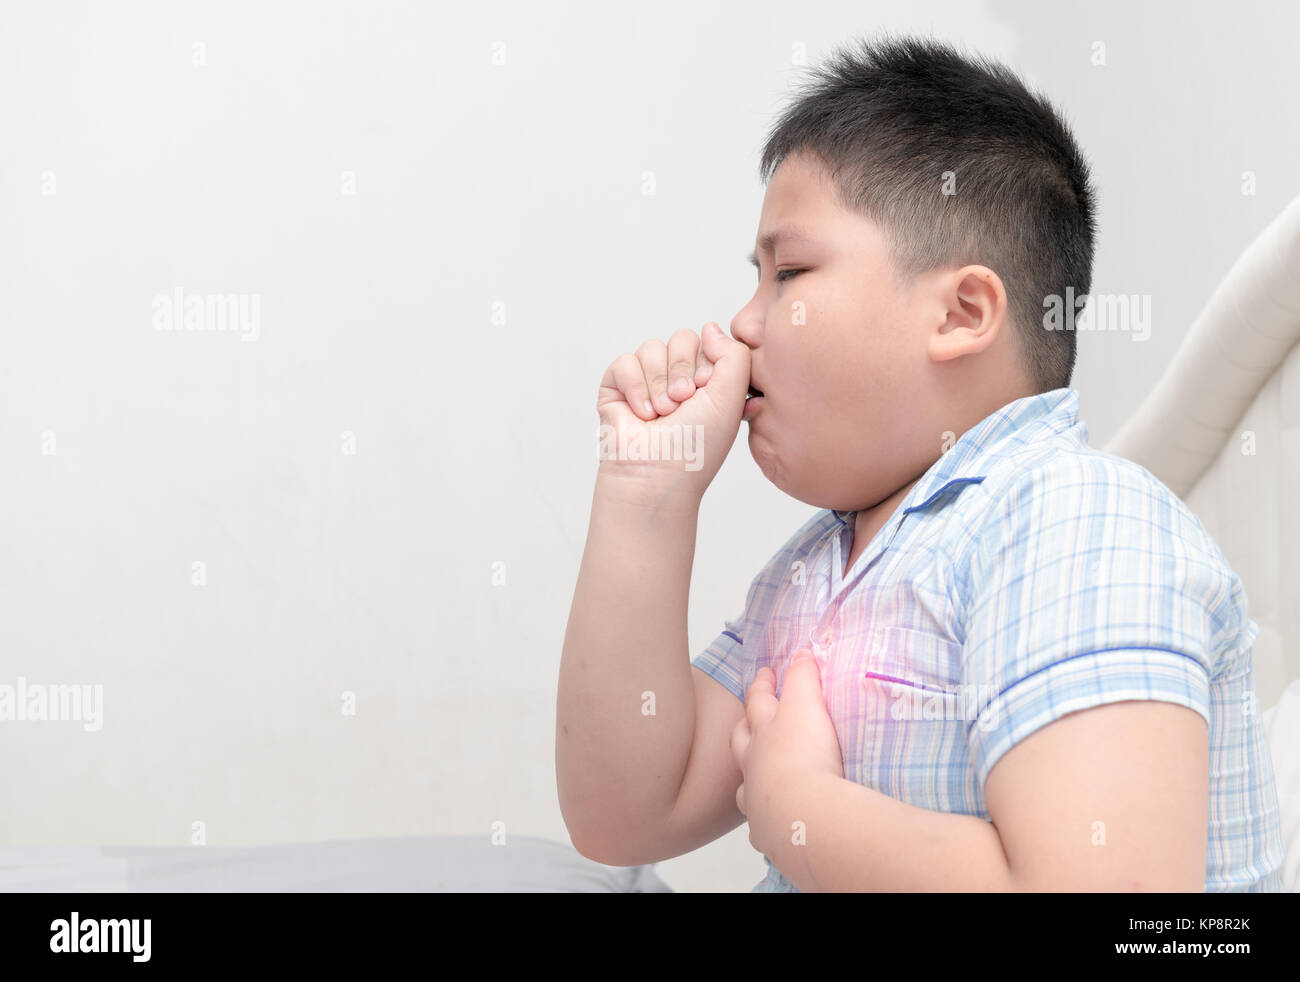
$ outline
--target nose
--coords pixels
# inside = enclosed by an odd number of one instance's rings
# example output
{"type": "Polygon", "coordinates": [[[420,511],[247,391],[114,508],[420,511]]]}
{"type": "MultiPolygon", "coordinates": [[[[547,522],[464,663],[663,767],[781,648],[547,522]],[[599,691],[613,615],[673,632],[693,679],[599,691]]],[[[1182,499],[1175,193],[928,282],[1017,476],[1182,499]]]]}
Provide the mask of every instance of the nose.
{"type": "Polygon", "coordinates": [[[753,349],[761,343],[762,337],[763,319],[755,297],[738,312],[733,318],[730,325],[730,330],[733,337],[753,349]]]}

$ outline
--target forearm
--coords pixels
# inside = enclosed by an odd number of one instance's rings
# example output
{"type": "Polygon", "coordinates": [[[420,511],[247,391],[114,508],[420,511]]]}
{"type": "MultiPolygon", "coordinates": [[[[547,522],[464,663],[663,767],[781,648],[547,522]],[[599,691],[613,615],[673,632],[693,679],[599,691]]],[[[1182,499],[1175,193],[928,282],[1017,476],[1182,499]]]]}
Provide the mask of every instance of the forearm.
{"type": "Polygon", "coordinates": [[[1017,889],[997,830],[990,822],[971,816],[934,811],[913,806],[846,779],[818,773],[786,784],[775,796],[771,811],[773,853],[767,857],[800,890],[806,892],[997,892],[1017,889]],[[806,844],[792,843],[795,822],[802,822],[806,844]]]}
{"type": "Polygon", "coordinates": [[[556,746],[557,781],[562,814],[575,839],[595,827],[615,830],[619,836],[635,835],[639,826],[659,825],[674,805],[694,736],[695,705],[687,632],[687,607],[700,499],[689,491],[664,490],[668,485],[616,477],[602,472],[596,482],[588,536],[566,630],[558,683],[556,746]],[[653,715],[648,714],[649,692],[653,694],[653,715]]]}

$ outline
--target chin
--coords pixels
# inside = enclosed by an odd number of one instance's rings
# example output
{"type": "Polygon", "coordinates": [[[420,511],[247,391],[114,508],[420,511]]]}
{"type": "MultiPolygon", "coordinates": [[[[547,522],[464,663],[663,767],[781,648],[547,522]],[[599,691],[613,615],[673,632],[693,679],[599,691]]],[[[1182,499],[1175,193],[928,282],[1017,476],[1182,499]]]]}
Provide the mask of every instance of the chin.
{"type": "Polygon", "coordinates": [[[751,431],[749,441],[750,454],[767,480],[784,493],[797,500],[817,508],[835,507],[824,500],[825,488],[819,486],[814,467],[811,479],[797,473],[792,473],[785,461],[765,440],[751,431]]]}
{"type": "Polygon", "coordinates": [[[751,429],[748,442],[751,455],[765,477],[776,487],[789,496],[814,508],[842,511],[857,511],[866,507],[859,501],[849,501],[850,495],[843,499],[837,497],[834,490],[827,487],[825,469],[813,465],[801,469],[797,464],[792,470],[786,460],[763,437],[755,435],[751,429]]]}

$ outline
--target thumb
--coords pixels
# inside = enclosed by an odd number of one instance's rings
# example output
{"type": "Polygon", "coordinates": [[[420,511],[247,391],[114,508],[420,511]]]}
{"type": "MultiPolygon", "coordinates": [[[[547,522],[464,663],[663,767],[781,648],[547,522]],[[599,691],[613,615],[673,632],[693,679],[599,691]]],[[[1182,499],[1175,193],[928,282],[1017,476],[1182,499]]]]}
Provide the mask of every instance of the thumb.
{"type": "Polygon", "coordinates": [[[791,698],[800,701],[815,699],[820,702],[822,697],[819,665],[814,655],[807,649],[799,649],[793,656],[784,678],[781,701],[791,698]]]}
{"type": "Polygon", "coordinates": [[[750,350],[747,345],[726,335],[717,324],[710,322],[702,329],[702,347],[704,355],[713,365],[712,373],[706,384],[706,389],[714,394],[723,405],[742,404],[750,383],[750,350]]]}

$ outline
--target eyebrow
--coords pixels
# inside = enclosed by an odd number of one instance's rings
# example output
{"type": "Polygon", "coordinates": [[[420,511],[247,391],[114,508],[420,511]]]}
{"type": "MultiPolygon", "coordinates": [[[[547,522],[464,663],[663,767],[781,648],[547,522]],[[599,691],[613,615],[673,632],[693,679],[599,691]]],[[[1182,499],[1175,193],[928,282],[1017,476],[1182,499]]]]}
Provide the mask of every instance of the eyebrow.
{"type": "Polygon", "coordinates": [[[788,223],[779,226],[765,233],[758,239],[756,252],[751,252],[746,260],[758,270],[759,264],[757,257],[758,252],[770,252],[776,243],[783,240],[798,241],[811,241],[812,237],[806,230],[799,226],[788,223]]]}

